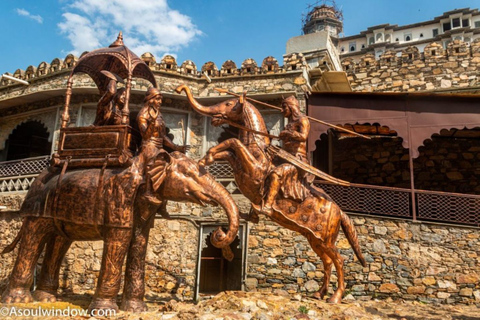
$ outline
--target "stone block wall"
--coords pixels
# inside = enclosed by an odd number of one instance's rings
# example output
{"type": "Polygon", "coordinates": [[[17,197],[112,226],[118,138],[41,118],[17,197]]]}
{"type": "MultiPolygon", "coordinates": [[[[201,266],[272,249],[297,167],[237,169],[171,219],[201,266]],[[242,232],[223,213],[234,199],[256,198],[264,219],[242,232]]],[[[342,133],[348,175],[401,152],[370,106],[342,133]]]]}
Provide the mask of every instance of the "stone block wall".
{"type": "MultiPolygon", "coordinates": [[[[422,301],[426,302],[480,304],[480,233],[478,228],[472,228],[415,222],[395,219],[350,215],[356,226],[361,247],[368,264],[365,269],[359,264],[341,232],[337,245],[345,261],[347,292],[357,299],[384,298],[388,297],[422,301]]],[[[251,225],[248,244],[245,289],[251,291],[312,295],[322,283],[323,271],[322,262],[309,246],[305,238],[297,233],[283,228],[262,218],[258,225],[251,225]]],[[[198,230],[191,222],[183,220],[166,220],[157,219],[151,233],[147,256],[146,273],[147,295],[154,296],[163,293],[169,293],[185,299],[192,299],[196,277],[198,230]]],[[[61,272],[61,292],[80,294],[93,294],[99,272],[102,250],[102,242],[76,242],[72,246],[64,260],[61,272]]],[[[14,239],[22,223],[16,213],[7,214],[1,213],[0,218],[0,248],[4,247],[14,239]]],[[[0,292],[4,288],[13,265],[16,251],[2,257],[0,271],[0,292]]],[[[332,278],[332,285],[336,279],[334,270],[332,278]]]]}
{"type": "Polygon", "coordinates": [[[426,140],[424,146],[419,148],[420,154],[418,158],[414,159],[415,185],[419,189],[450,192],[470,194],[480,194],[480,141],[477,139],[447,139],[440,137],[433,137],[432,139],[426,140]]]}
{"type": "Polygon", "coordinates": [[[450,43],[446,51],[439,43],[432,43],[426,46],[423,53],[420,53],[416,47],[410,47],[399,53],[392,51],[387,51],[377,61],[372,53],[362,57],[359,61],[355,61],[351,58],[347,58],[342,61],[343,68],[347,73],[353,91],[362,92],[407,92],[441,90],[459,89],[480,86],[478,71],[480,64],[480,38],[470,44],[457,40],[450,43]]]}
{"type": "MultiPolygon", "coordinates": [[[[480,140],[471,138],[467,139],[447,137],[452,133],[448,132],[445,136],[435,135],[430,139],[424,141],[424,145],[419,148],[419,156],[413,160],[414,165],[415,189],[471,194],[480,194],[480,140]]],[[[386,138],[375,138],[359,143],[358,138],[344,139],[340,140],[335,138],[332,141],[332,169],[331,174],[336,177],[354,183],[403,188],[410,188],[409,151],[402,146],[402,138],[392,137],[386,138]]],[[[314,153],[315,165],[328,171],[327,157],[320,155],[327,150],[328,139],[324,135],[319,142],[314,153]]],[[[465,135],[479,135],[476,131],[465,130],[456,131],[465,135]]]]}
{"type": "MultiPolygon", "coordinates": [[[[345,261],[347,292],[357,299],[386,298],[387,297],[428,302],[480,304],[480,234],[478,228],[464,228],[407,221],[350,215],[356,225],[360,244],[368,265],[365,269],[356,261],[347,241],[341,232],[337,245],[345,261]]],[[[300,293],[308,295],[313,294],[322,285],[323,269],[322,262],[309,246],[305,239],[297,233],[282,228],[270,222],[262,223],[251,229],[249,241],[248,272],[246,283],[247,290],[293,294],[300,293]]],[[[332,275],[332,285],[337,277],[332,275]]]]}

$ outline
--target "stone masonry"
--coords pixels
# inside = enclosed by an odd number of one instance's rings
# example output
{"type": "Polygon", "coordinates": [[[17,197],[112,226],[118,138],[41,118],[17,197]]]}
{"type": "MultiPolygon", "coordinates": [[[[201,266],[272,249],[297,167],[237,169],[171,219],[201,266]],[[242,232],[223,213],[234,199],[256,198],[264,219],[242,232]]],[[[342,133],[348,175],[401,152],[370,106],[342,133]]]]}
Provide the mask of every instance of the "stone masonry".
{"type": "Polygon", "coordinates": [[[342,61],[343,68],[347,74],[353,91],[360,92],[399,92],[444,91],[464,89],[469,90],[480,85],[480,78],[478,72],[480,60],[480,39],[477,39],[470,45],[459,40],[452,41],[446,50],[439,44],[433,43],[426,46],[422,54],[416,47],[410,47],[399,53],[392,51],[387,51],[377,61],[372,53],[364,56],[356,63],[352,58],[347,58],[342,61]]]}

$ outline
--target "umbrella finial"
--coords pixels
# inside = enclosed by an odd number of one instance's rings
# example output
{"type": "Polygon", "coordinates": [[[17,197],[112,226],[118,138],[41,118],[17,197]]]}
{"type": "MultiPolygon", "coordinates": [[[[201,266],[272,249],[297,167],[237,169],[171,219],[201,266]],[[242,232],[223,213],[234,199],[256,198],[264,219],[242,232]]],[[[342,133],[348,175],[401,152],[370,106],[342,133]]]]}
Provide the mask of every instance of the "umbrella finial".
{"type": "Polygon", "coordinates": [[[108,47],[113,47],[124,46],[123,40],[123,36],[122,31],[120,31],[117,38],[115,42],[114,42],[108,47]]]}

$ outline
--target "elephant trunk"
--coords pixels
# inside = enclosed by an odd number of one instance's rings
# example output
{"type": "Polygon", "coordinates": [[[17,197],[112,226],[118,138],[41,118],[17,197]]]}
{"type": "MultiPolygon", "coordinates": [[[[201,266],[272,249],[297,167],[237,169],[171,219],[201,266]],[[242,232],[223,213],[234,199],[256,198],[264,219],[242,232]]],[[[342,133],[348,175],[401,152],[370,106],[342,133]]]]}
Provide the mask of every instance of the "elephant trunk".
{"type": "Polygon", "coordinates": [[[179,86],[174,90],[179,94],[184,90],[186,94],[189,102],[193,109],[199,113],[206,116],[214,116],[216,115],[225,113],[225,109],[221,107],[216,105],[212,106],[204,106],[197,101],[193,96],[190,89],[185,85],[183,84],[179,86]]]}
{"type": "Polygon", "coordinates": [[[218,204],[222,206],[227,215],[229,222],[229,227],[226,233],[220,227],[214,231],[211,238],[211,242],[215,247],[223,249],[229,246],[233,242],[237,235],[239,227],[239,210],[231,195],[226,189],[222,188],[216,191],[212,197],[218,204]]]}

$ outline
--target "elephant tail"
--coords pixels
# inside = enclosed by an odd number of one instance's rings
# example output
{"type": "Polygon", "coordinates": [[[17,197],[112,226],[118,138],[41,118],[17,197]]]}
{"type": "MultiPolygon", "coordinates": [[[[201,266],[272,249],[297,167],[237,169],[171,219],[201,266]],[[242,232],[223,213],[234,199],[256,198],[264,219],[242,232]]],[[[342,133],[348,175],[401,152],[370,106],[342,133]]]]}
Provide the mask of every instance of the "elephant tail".
{"type": "Polygon", "coordinates": [[[344,212],[339,209],[337,210],[340,210],[341,222],[341,226],[344,233],[347,239],[355,254],[364,268],[367,266],[365,259],[361,251],[360,246],[358,240],[357,233],[352,221],[344,212]]]}
{"type": "Polygon", "coordinates": [[[25,221],[24,221],[20,230],[17,235],[13,241],[13,242],[3,249],[3,250],[0,254],[3,255],[12,252],[15,248],[18,243],[21,239],[24,232],[25,221]]]}

